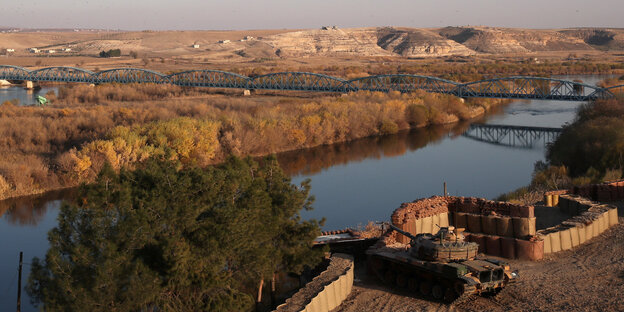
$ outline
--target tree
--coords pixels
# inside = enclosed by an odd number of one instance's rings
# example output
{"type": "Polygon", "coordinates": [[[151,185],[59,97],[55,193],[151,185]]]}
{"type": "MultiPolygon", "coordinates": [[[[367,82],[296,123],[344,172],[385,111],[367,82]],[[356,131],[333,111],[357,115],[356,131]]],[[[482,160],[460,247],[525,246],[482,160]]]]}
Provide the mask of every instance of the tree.
{"type": "Polygon", "coordinates": [[[105,58],[112,57],[120,57],[121,55],[121,50],[119,49],[111,49],[107,51],[101,51],[99,54],[100,57],[107,57],[105,58]]]}
{"type": "Polygon", "coordinates": [[[317,220],[300,221],[299,210],[311,208],[312,198],[308,196],[310,188],[307,182],[297,188],[283,173],[274,158],[268,158],[261,165],[249,159],[231,158],[221,165],[205,169],[195,168],[180,169],[179,163],[150,160],[134,172],[123,170],[117,175],[109,165],[103,169],[94,185],[82,187],[79,204],[63,204],[59,218],[59,225],[49,233],[50,248],[44,261],[34,258],[27,290],[36,303],[43,303],[47,311],[89,309],[94,311],[162,310],[167,311],[238,311],[251,310],[253,302],[252,294],[260,281],[271,277],[276,270],[299,272],[306,266],[313,266],[321,260],[322,250],[311,250],[311,242],[321,231],[317,220]]]}

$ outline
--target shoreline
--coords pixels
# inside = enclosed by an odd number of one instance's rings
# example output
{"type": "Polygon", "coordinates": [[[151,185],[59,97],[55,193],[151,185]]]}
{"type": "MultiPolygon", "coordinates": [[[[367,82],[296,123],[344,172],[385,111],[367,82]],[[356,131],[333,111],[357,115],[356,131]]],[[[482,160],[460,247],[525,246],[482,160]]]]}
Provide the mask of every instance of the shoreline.
{"type": "MultiPolygon", "coordinates": [[[[443,123],[429,124],[420,124],[408,127],[398,129],[398,132],[402,131],[426,128],[432,126],[440,126],[457,124],[463,121],[473,121],[484,116],[493,109],[506,105],[512,102],[511,100],[498,100],[498,102],[487,105],[482,103],[471,108],[468,118],[462,119],[455,115],[448,113],[443,123]]],[[[58,187],[34,190],[30,192],[17,193],[17,194],[9,192],[7,197],[0,197],[0,201],[15,199],[22,197],[37,196],[44,195],[51,192],[65,190],[79,187],[85,181],[81,181],[70,185],[66,185],[58,187]]],[[[308,146],[304,148],[297,148],[280,150],[274,153],[253,155],[239,155],[239,157],[250,157],[255,158],[267,156],[273,154],[278,154],[297,151],[301,151],[321,146],[328,145],[346,143],[360,139],[390,135],[395,135],[396,133],[389,134],[379,133],[375,135],[360,137],[356,137],[341,141],[336,141],[329,143],[322,143],[312,146],[308,146]]],[[[218,159],[218,160],[208,165],[215,165],[221,163],[224,159],[218,159]]]]}

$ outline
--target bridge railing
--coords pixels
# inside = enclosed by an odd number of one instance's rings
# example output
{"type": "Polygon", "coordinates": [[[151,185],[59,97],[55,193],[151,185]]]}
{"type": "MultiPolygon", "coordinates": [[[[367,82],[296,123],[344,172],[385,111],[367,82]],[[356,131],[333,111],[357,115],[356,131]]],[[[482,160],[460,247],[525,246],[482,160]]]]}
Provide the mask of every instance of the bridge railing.
{"type": "Polygon", "coordinates": [[[22,67],[7,65],[0,65],[0,79],[42,81],[98,83],[146,83],[169,84],[190,87],[234,88],[245,89],[302,91],[325,92],[354,92],[363,90],[385,92],[397,91],[404,93],[420,91],[436,93],[451,94],[460,97],[474,97],[551,100],[582,101],[611,98],[624,94],[624,85],[607,88],[602,88],[574,81],[539,77],[529,77],[519,76],[490,79],[466,83],[459,83],[435,77],[427,76],[399,74],[379,75],[364,77],[348,80],[327,75],[305,72],[282,72],[250,77],[230,72],[214,70],[194,70],[166,75],[150,70],[135,68],[119,68],[102,71],[97,73],[74,67],[52,67],[30,70],[22,67]]]}

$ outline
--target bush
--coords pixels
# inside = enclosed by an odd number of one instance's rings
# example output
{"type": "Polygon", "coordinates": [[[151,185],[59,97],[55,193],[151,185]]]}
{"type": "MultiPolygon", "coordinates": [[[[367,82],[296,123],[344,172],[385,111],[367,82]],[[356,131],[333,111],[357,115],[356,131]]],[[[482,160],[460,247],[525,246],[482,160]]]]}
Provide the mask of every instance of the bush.
{"type": "Polygon", "coordinates": [[[390,120],[384,120],[381,125],[380,128],[380,133],[384,135],[390,134],[394,134],[398,132],[400,130],[399,129],[398,125],[394,122],[390,120]]]}
{"type": "Polygon", "coordinates": [[[101,51],[99,54],[100,57],[106,57],[104,58],[113,57],[120,57],[121,55],[121,50],[119,49],[110,49],[112,50],[105,51],[101,51]]]}

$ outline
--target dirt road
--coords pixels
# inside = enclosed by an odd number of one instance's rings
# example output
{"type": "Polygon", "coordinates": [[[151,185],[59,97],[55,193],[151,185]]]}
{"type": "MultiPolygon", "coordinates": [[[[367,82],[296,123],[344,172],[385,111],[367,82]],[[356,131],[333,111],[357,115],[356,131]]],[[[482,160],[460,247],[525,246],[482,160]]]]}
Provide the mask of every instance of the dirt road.
{"type": "Polygon", "coordinates": [[[543,261],[535,262],[514,260],[510,261],[512,268],[520,270],[520,278],[495,297],[474,297],[458,305],[446,305],[412,297],[406,290],[386,288],[373,278],[365,276],[365,270],[357,270],[356,275],[357,280],[351,294],[343,304],[333,311],[338,312],[373,311],[584,311],[624,311],[624,224],[624,218],[620,217],[620,223],[582,246],[548,256],[543,261]]]}

